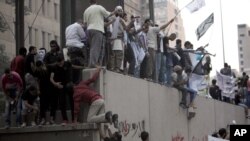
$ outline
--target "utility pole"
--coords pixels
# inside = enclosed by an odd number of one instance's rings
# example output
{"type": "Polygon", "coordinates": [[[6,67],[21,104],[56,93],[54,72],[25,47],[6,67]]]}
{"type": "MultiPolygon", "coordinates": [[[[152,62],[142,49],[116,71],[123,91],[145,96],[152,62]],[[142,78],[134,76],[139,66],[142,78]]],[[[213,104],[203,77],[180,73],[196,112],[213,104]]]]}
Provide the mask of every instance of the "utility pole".
{"type": "Polygon", "coordinates": [[[16,46],[16,55],[18,54],[19,50],[19,48],[24,46],[24,0],[15,0],[15,15],[16,13],[15,21],[16,19],[15,24],[15,30],[16,46]]]}
{"type": "Polygon", "coordinates": [[[150,18],[153,22],[154,23],[155,23],[154,12],[154,0],[149,0],[149,8],[150,18]]]}
{"type": "Polygon", "coordinates": [[[221,0],[220,1],[220,12],[221,16],[220,14],[221,18],[221,27],[222,41],[223,55],[223,63],[225,63],[225,54],[224,41],[224,35],[223,24],[223,20],[222,9],[222,5],[221,0]]]}
{"type": "Polygon", "coordinates": [[[76,20],[75,17],[76,0],[60,0],[60,30],[61,40],[61,44],[60,42],[61,47],[65,47],[66,42],[65,37],[65,29],[76,20]]]}

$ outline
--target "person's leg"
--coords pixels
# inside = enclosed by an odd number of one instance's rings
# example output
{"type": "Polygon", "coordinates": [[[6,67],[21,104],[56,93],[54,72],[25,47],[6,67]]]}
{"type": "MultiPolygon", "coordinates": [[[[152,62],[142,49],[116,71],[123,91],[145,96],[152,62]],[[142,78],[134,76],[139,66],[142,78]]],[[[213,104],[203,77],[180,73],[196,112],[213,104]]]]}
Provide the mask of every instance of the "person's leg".
{"type": "Polygon", "coordinates": [[[123,51],[121,50],[116,50],[115,52],[116,56],[115,54],[116,58],[116,63],[115,67],[116,71],[120,71],[121,65],[122,65],[123,55],[123,51]]]}
{"type": "Polygon", "coordinates": [[[21,127],[26,127],[27,125],[26,121],[27,123],[27,116],[28,110],[24,103],[24,101],[22,101],[22,113],[21,111],[22,119],[22,123],[21,127]]]}
{"type": "Polygon", "coordinates": [[[129,63],[128,74],[133,75],[134,75],[135,70],[135,66],[136,62],[134,53],[132,48],[131,43],[128,43],[127,48],[127,54],[128,52],[127,57],[129,63]]]}
{"type": "Polygon", "coordinates": [[[51,108],[50,115],[50,120],[51,124],[54,124],[55,119],[56,111],[58,107],[59,95],[58,96],[59,93],[57,89],[53,88],[50,90],[52,90],[50,98],[50,104],[51,108]]]}
{"type": "Polygon", "coordinates": [[[45,121],[47,108],[48,103],[47,105],[47,100],[45,95],[46,95],[42,89],[41,88],[40,99],[40,113],[41,123],[39,124],[45,124],[45,121]]]}
{"type": "Polygon", "coordinates": [[[149,55],[147,69],[147,78],[149,79],[153,79],[153,72],[154,66],[155,62],[154,64],[155,53],[154,49],[150,48],[148,48],[149,55]]]}
{"type": "Polygon", "coordinates": [[[149,57],[145,56],[140,66],[140,78],[144,78],[143,79],[147,77],[147,69],[146,71],[147,67],[147,62],[148,58],[149,57]]]}
{"type": "Polygon", "coordinates": [[[105,113],[99,113],[99,111],[103,111],[104,107],[104,101],[103,99],[99,99],[99,100],[94,101],[91,105],[89,109],[88,117],[87,118],[87,122],[96,123],[108,122],[107,121],[105,117],[105,113]]]}
{"type": "Polygon", "coordinates": [[[159,77],[159,82],[163,84],[166,84],[166,56],[162,54],[161,57],[161,63],[159,77]]]}
{"type": "Polygon", "coordinates": [[[74,105],[74,123],[77,123],[78,121],[78,115],[80,112],[80,107],[81,99],[81,95],[75,95],[77,94],[73,95],[74,105]]]}
{"type": "Polygon", "coordinates": [[[90,54],[89,63],[89,67],[95,67],[96,64],[97,66],[99,62],[102,49],[103,40],[103,36],[102,32],[95,30],[89,30],[90,48],[90,54]]]}
{"type": "Polygon", "coordinates": [[[166,81],[168,82],[166,82],[168,86],[170,86],[172,82],[172,76],[171,78],[172,70],[172,66],[167,65],[166,68],[166,81]]]}
{"type": "Polygon", "coordinates": [[[191,107],[195,108],[194,104],[194,100],[197,94],[197,91],[194,90],[190,88],[187,88],[187,92],[191,93],[190,94],[190,105],[189,103],[190,107],[191,107]]]}
{"type": "MultiPolygon", "coordinates": [[[[73,97],[74,91],[69,91],[68,90],[69,100],[70,107],[71,113],[71,119],[73,123],[74,120],[74,101],[73,97]]],[[[73,90],[73,88],[71,89],[73,90]]]]}
{"type": "Polygon", "coordinates": [[[21,125],[22,119],[21,114],[22,106],[22,102],[21,97],[20,97],[17,102],[16,107],[16,122],[17,126],[21,125]]]}
{"type": "Polygon", "coordinates": [[[111,72],[112,71],[114,71],[115,67],[115,52],[116,51],[112,50],[110,56],[109,64],[111,72]]]}
{"type": "Polygon", "coordinates": [[[187,95],[187,90],[185,88],[181,87],[177,87],[177,89],[181,91],[182,95],[182,96],[181,100],[180,105],[184,107],[182,108],[187,108],[187,101],[186,103],[187,99],[186,101],[187,95]]]}
{"type": "Polygon", "coordinates": [[[66,93],[64,89],[60,89],[59,92],[59,100],[60,108],[62,116],[63,122],[67,122],[68,120],[66,109],[66,93]]]}
{"type": "Polygon", "coordinates": [[[161,65],[161,59],[162,55],[161,52],[156,52],[155,55],[155,66],[154,70],[155,74],[154,72],[154,78],[155,82],[159,82],[159,77],[161,65]]]}
{"type": "Polygon", "coordinates": [[[9,128],[11,124],[11,111],[10,100],[7,98],[6,97],[5,104],[5,116],[6,128],[9,128]]]}

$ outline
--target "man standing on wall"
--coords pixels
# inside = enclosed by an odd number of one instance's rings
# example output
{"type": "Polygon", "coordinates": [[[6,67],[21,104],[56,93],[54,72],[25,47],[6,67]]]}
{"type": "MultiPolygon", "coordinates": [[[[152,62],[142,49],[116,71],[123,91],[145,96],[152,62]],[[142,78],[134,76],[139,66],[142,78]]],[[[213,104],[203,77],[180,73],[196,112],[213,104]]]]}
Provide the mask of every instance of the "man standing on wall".
{"type": "MultiPolygon", "coordinates": [[[[69,25],[66,29],[65,33],[66,39],[66,45],[68,49],[68,54],[70,58],[71,63],[75,65],[84,66],[86,67],[87,63],[86,64],[87,58],[87,49],[83,42],[82,42],[86,37],[83,27],[83,21],[81,20],[79,20],[73,24],[69,25]]],[[[81,70],[77,70],[73,69],[72,78],[73,76],[73,83],[77,84],[81,81],[82,75],[81,70]]]]}
{"type": "Polygon", "coordinates": [[[102,55],[102,51],[104,51],[103,47],[103,43],[104,35],[103,36],[104,30],[104,18],[106,18],[115,14],[115,12],[109,13],[105,8],[100,5],[97,5],[97,4],[96,0],[90,0],[90,2],[91,6],[90,6],[85,10],[84,15],[84,21],[87,26],[88,38],[90,46],[90,50],[89,67],[94,67],[97,65],[101,65],[103,57],[102,55]]]}

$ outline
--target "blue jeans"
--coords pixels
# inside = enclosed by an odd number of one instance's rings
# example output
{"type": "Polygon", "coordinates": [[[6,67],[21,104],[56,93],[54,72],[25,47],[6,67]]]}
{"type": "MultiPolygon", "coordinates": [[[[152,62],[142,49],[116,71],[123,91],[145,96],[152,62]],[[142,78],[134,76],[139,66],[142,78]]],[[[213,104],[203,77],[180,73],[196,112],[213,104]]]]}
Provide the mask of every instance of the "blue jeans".
{"type": "Polygon", "coordinates": [[[10,126],[11,124],[11,111],[16,110],[16,122],[17,124],[21,124],[21,99],[20,97],[15,105],[11,104],[11,100],[10,98],[6,98],[5,105],[5,120],[6,124],[10,126]]]}
{"type": "Polygon", "coordinates": [[[154,72],[156,73],[152,74],[155,76],[153,77],[156,82],[160,81],[159,80],[159,76],[162,63],[162,53],[160,52],[156,52],[155,63],[155,71],[154,72]]]}
{"type": "Polygon", "coordinates": [[[159,77],[159,82],[165,84],[167,83],[167,75],[166,71],[167,73],[166,61],[166,57],[167,56],[163,55],[161,57],[161,63],[159,77]]]}
{"type": "Polygon", "coordinates": [[[172,69],[173,70],[172,66],[166,65],[166,84],[170,86],[172,82],[172,75],[171,77],[172,73],[172,69]]]}
{"type": "Polygon", "coordinates": [[[192,103],[195,98],[197,94],[197,91],[196,91],[192,89],[187,87],[186,89],[189,94],[190,92],[190,103],[192,103]]]}

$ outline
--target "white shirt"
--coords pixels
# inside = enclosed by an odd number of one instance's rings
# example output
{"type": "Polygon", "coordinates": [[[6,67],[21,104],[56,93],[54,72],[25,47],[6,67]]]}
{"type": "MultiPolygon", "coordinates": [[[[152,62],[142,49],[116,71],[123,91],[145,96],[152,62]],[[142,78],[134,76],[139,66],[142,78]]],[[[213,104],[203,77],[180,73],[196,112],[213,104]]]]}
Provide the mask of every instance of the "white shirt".
{"type": "Polygon", "coordinates": [[[147,40],[148,46],[149,48],[153,48],[155,51],[157,48],[157,35],[160,31],[160,27],[151,27],[150,25],[147,35],[147,40]]]}
{"type": "Polygon", "coordinates": [[[106,9],[100,5],[99,5],[93,4],[95,5],[92,5],[85,10],[84,15],[84,22],[88,23],[87,24],[87,28],[88,30],[92,29],[100,31],[104,33],[104,18],[108,17],[110,14],[110,12],[106,11],[106,9]]]}
{"type": "Polygon", "coordinates": [[[86,35],[82,27],[79,23],[75,23],[70,25],[66,28],[65,34],[66,38],[66,46],[69,47],[75,47],[82,48],[84,45],[85,44],[81,42],[86,36],[86,35]]]}

